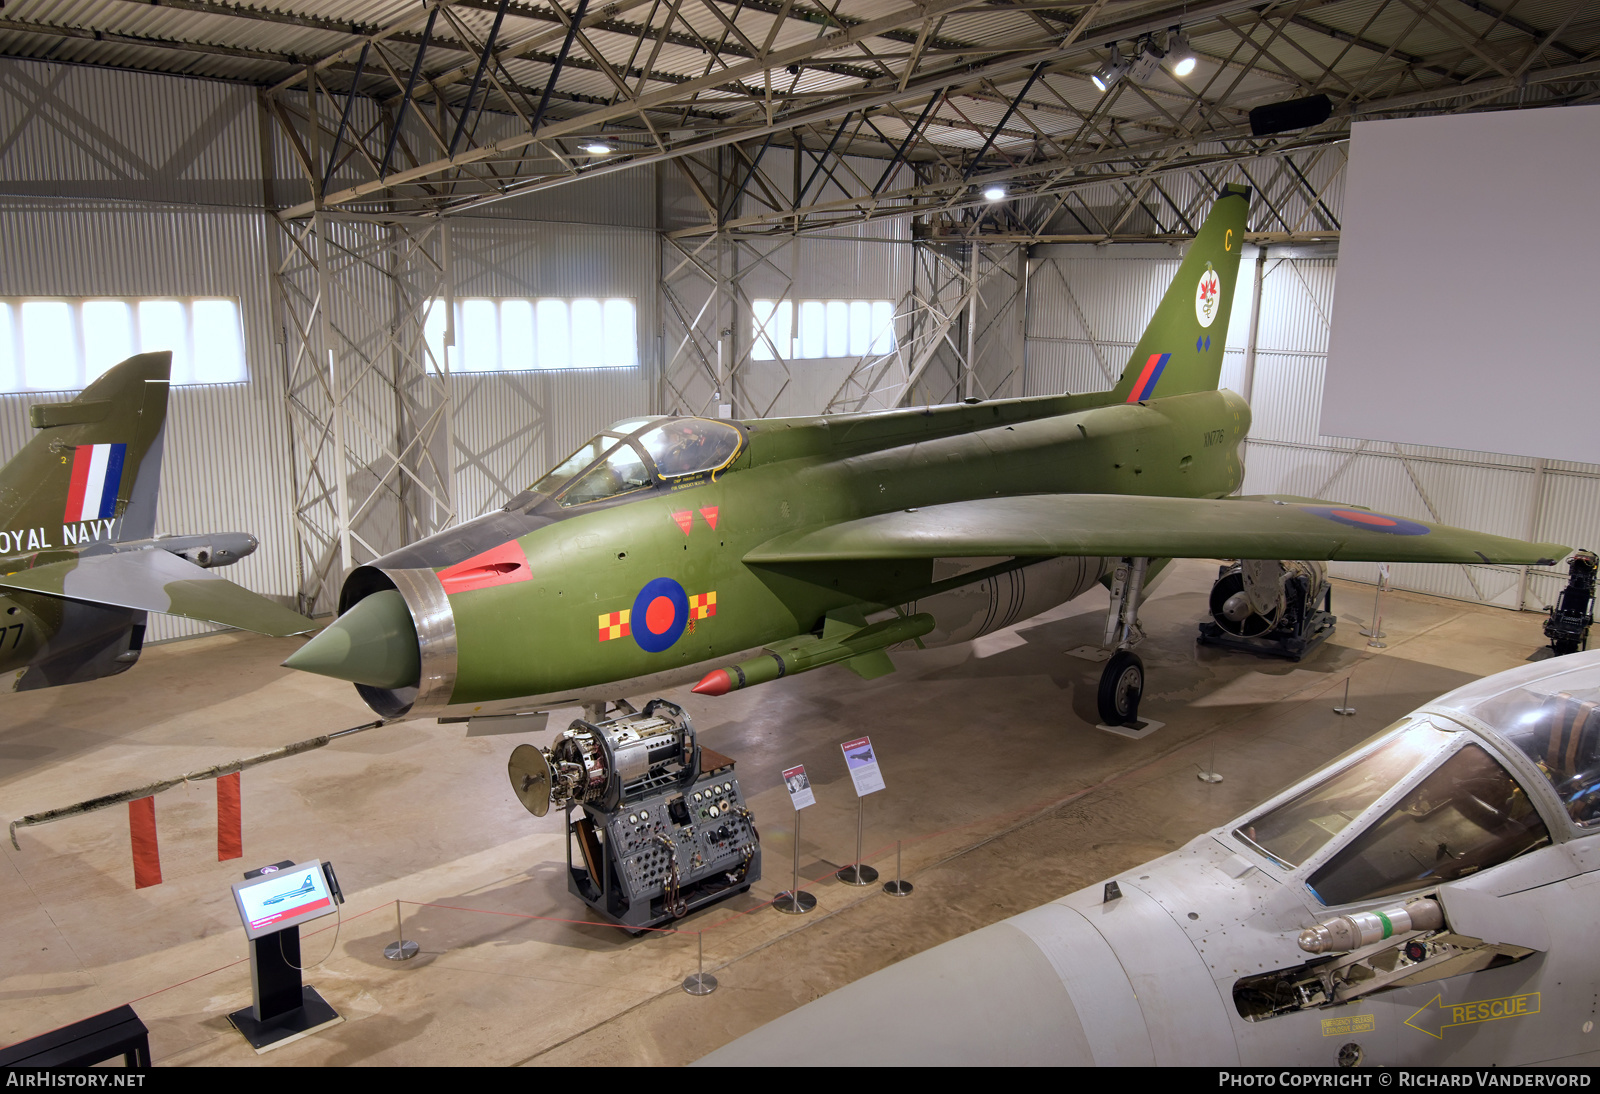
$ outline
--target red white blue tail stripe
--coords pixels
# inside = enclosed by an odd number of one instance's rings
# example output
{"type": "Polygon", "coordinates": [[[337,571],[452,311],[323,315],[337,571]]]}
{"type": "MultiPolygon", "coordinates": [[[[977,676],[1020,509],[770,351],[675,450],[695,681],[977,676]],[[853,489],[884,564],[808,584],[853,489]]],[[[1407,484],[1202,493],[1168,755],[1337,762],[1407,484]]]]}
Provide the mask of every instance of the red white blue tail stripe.
{"type": "Polygon", "coordinates": [[[114,517],[127,446],[122,443],[79,446],[75,447],[69,490],[63,519],[65,523],[114,517]]]}
{"type": "Polygon", "coordinates": [[[1129,403],[1140,402],[1150,398],[1159,379],[1171,356],[1170,352],[1161,354],[1152,354],[1143,367],[1133,386],[1127,401],[1129,403]]]}

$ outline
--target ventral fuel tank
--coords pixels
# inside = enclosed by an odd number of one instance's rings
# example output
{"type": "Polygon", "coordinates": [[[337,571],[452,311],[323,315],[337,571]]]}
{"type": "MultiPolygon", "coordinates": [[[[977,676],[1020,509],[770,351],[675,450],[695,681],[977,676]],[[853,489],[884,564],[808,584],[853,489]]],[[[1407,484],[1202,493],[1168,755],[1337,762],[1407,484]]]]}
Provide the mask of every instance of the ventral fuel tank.
{"type": "MultiPolygon", "coordinates": [[[[907,609],[907,614],[928,613],[936,620],[934,630],[921,639],[923,646],[943,646],[964,642],[1023,621],[1086,593],[1108,571],[1112,559],[1068,556],[1049,559],[986,577],[914,602],[907,609]]],[[[1007,562],[1004,558],[934,559],[933,581],[942,582],[1007,562]]]]}

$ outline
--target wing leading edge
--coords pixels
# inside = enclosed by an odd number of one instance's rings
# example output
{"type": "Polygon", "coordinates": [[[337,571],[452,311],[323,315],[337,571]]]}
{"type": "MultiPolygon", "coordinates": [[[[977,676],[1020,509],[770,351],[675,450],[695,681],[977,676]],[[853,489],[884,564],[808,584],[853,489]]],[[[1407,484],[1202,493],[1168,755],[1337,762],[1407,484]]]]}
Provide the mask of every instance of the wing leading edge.
{"type": "Polygon", "coordinates": [[[0,587],[128,608],[176,615],[275,636],[298,634],[314,630],[318,624],[260,595],[157,547],[138,550],[84,556],[0,576],[0,587]]]}
{"type": "Polygon", "coordinates": [[[1530,542],[1382,514],[1356,507],[1312,499],[1266,496],[1207,499],[1095,494],[1054,494],[977,499],[886,513],[782,535],[757,547],[743,559],[753,565],[947,557],[1016,556],[1020,557],[1099,556],[1232,558],[1530,565],[1551,565],[1569,552],[1565,545],[1530,542]]]}

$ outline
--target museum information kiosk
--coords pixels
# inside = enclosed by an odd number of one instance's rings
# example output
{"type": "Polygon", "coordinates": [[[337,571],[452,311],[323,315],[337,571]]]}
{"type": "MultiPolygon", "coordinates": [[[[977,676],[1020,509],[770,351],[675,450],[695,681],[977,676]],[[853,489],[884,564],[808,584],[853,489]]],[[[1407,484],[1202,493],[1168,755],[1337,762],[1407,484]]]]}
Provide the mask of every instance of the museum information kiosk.
{"type": "Polygon", "coordinates": [[[337,912],[344,899],[331,865],[314,860],[297,864],[286,862],[248,873],[245,880],[233,885],[234,896],[250,946],[253,1004],[229,1015],[230,1020],[260,1054],[344,1021],[311,985],[303,985],[299,925],[337,912]]]}

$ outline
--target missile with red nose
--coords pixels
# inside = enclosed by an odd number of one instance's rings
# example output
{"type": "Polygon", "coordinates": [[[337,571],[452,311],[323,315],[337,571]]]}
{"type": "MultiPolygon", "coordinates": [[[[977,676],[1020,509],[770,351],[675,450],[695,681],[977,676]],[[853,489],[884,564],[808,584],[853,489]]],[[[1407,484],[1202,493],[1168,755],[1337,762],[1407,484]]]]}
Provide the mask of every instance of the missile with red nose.
{"type": "Polygon", "coordinates": [[[893,670],[885,650],[892,645],[917,639],[933,630],[936,622],[931,614],[920,613],[886,620],[836,635],[825,629],[823,636],[802,635],[765,649],[755,658],[708,673],[692,690],[696,693],[716,696],[796,673],[840,662],[868,680],[893,670]]]}

